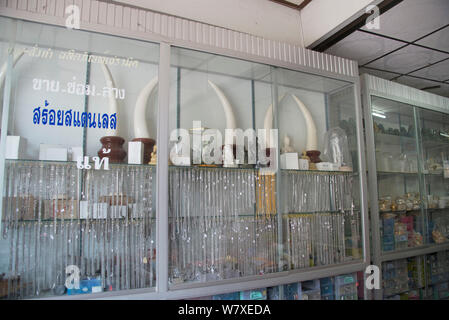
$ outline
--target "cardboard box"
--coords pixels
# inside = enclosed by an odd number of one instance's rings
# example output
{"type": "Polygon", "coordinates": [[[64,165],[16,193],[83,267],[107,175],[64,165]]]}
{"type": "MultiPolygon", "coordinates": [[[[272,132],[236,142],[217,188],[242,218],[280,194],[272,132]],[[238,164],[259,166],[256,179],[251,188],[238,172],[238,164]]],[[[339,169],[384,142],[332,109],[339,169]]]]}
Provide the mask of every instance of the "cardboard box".
{"type": "Polygon", "coordinates": [[[284,285],[284,289],[285,299],[288,300],[299,300],[299,298],[301,290],[301,283],[292,283],[294,284],[290,284],[284,285]]]}
{"type": "Polygon", "coordinates": [[[267,300],[267,289],[265,288],[261,288],[263,289],[258,289],[246,291],[241,291],[240,294],[240,300],[267,300]]]}
{"type": "Polygon", "coordinates": [[[51,200],[44,200],[44,219],[79,219],[79,200],[63,199],[53,199],[51,200]]]}
{"type": "Polygon", "coordinates": [[[20,220],[33,220],[37,219],[37,213],[38,215],[37,206],[37,202],[32,195],[25,195],[17,197],[3,197],[3,204],[7,206],[6,209],[8,212],[8,214],[13,213],[13,218],[15,218],[14,213],[17,212],[18,216],[16,217],[20,220]]]}
{"type": "Polygon", "coordinates": [[[214,295],[212,299],[215,300],[239,300],[240,298],[240,293],[238,292],[233,292],[235,293],[222,294],[218,295],[214,295]]]}
{"type": "Polygon", "coordinates": [[[86,279],[80,280],[79,287],[79,289],[74,288],[72,289],[67,289],[67,294],[70,295],[84,294],[102,292],[103,290],[101,282],[101,279],[95,278],[90,278],[86,279]]]}
{"type": "Polygon", "coordinates": [[[103,202],[113,206],[113,205],[126,206],[132,203],[136,203],[133,197],[121,194],[116,195],[102,196],[101,196],[99,200],[99,202],[103,203],[103,202]]]}

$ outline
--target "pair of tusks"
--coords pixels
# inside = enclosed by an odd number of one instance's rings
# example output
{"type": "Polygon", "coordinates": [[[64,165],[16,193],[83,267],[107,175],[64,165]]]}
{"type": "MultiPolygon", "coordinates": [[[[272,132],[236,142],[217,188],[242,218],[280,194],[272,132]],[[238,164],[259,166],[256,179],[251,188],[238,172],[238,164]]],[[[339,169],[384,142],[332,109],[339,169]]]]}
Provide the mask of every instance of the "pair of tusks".
{"type": "MultiPolygon", "coordinates": [[[[148,99],[157,85],[158,83],[158,79],[159,78],[155,77],[143,88],[138,97],[136,102],[136,106],[134,112],[134,133],[135,137],[142,137],[149,138],[149,133],[146,121],[145,115],[147,103],[148,99]]],[[[213,88],[221,103],[225,114],[226,124],[226,129],[236,129],[236,122],[232,107],[228,100],[220,88],[217,87],[212,81],[208,80],[209,85],[213,88]]],[[[232,141],[225,135],[225,145],[232,144],[232,141]]]]}
{"type": "MultiPolygon", "coordinates": [[[[158,84],[158,77],[156,76],[149,82],[145,86],[140,92],[136,101],[134,112],[134,136],[137,138],[150,138],[149,132],[145,117],[148,99],[152,94],[158,84]]],[[[217,87],[212,81],[208,80],[209,85],[213,88],[219,99],[225,112],[226,124],[226,129],[236,129],[236,122],[232,107],[228,100],[220,88],[217,87]]],[[[111,73],[108,67],[104,64],[102,64],[103,70],[108,86],[115,87],[111,73]]],[[[109,101],[109,110],[112,114],[117,112],[117,102],[114,96],[110,94],[109,101]]],[[[227,143],[225,136],[225,144],[231,144],[233,143],[227,143]]],[[[112,136],[117,133],[111,132],[112,136]]]]}
{"type": "MultiPolygon", "coordinates": [[[[317,150],[317,131],[315,122],[309,110],[299,98],[295,94],[290,94],[294,100],[299,110],[305,119],[307,136],[306,145],[306,151],[317,150]]],[[[270,129],[272,129],[273,117],[273,105],[271,104],[268,108],[265,115],[264,122],[264,127],[267,141],[266,142],[267,147],[270,148],[273,146],[271,142],[273,138],[270,133],[270,129]]],[[[278,99],[278,106],[285,96],[285,93],[278,99]]]]}
{"type": "MultiPolygon", "coordinates": [[[[145,116],[148,100],[158,84],[158,77],[155,77],[142,89],[138,96],[134,112],[134,136],[137,138],[150,138],[150,136],[145,116]]],[[[310,112],[301,100],[296,95],[292,94],[291,95],[305,119],[307,132],[306,150],[317,150],[317,132],[315,123],[310,112]]],[[[222,105],[225,114],[226,124],[226,129],[236,129],[236,121],[232,106],[221,89],[211,81],[209,79],[208,82],[218,97],[222,105]]],[[[270,105],[266,112],[264,120],[264,128],[266,133],[270,133],[270,129],[272,129],[273,115],[273,105],[270,105]]],[[[103,62],[102,66],[108,87],[115,87],[111,73],[107,66],[103,62]]],[[[116,114],[118,111],[116,98],[111,94],[109,97],[109,111],[116,114]]],[[[225,145],[232,144],[232,137],[225,136],[225,145]]],[[[271,138],[268,135],[266,143],[268,147],[272,147],[271,138]]],[[[110,135],[116,135],[116,130],[109,130],[110,135]]],[[[281,102],[285,95],[284,93],[279,100],[281,102]]]]}

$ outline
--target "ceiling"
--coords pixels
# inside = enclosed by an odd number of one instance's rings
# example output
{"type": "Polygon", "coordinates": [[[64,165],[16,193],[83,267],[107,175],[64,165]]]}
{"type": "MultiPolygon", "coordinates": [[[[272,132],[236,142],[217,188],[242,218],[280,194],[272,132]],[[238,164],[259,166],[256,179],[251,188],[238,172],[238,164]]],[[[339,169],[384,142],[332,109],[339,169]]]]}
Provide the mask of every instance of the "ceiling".
{"type": "Polygon", "coordinates": [[[367,73],[386,79],[444,96],[449,97],[449,0],[404,0],[381,15],[379,23],[379,29],[368,29],[365,25],[359,28],[328,48],[325,52],[331,54],[359,61],[360,74],[367,73]]]}

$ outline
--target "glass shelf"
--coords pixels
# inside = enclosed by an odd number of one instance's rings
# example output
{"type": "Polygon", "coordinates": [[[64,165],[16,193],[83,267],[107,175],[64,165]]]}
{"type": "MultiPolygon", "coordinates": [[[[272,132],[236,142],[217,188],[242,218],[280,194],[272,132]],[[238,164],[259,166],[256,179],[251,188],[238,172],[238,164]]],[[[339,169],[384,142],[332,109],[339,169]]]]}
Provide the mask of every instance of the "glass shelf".
{"type": "Polygon", "coordinates": [[[357,175],[358,173],[359,172],[347,171],[335,171],[315,170],[307,170],[287,169],[281,169],[281,172],[290,173],[301,174],[318,174],[339,175],[357,175]]]}

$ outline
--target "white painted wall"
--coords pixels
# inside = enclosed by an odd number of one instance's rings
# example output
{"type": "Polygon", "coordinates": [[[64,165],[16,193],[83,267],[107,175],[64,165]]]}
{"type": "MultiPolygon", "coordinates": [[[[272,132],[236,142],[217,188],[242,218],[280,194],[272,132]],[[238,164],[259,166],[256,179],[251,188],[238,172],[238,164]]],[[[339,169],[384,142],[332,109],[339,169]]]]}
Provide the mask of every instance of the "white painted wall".
{"type": "Polygon", "coordinates": [[[280,5],[268,0],[172,0],[119,0],[115,2],[128,4],[189,19],[259,36],[268,39],[283,41],[297,45],[307,47],[336,28],[345,21],[354,16],[358,17],[364,13],[366,6],[380,2],[379,0],[314,0],[310,3],[300,12],[294,9],[280,5]]]}
{"type": "Polygon", "coordinates": [[[302,46],[299,11],[283,6],[267,0],[187,0],[119,0],[114,2],[128,4],[205,23],[247,33],[274,40],[278,40],[302,46]]]}

